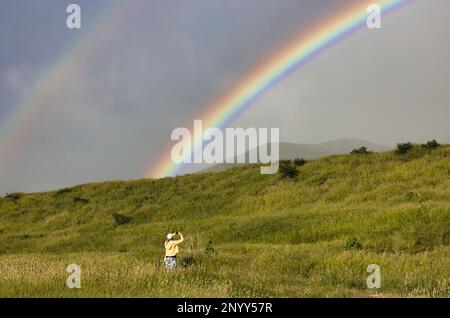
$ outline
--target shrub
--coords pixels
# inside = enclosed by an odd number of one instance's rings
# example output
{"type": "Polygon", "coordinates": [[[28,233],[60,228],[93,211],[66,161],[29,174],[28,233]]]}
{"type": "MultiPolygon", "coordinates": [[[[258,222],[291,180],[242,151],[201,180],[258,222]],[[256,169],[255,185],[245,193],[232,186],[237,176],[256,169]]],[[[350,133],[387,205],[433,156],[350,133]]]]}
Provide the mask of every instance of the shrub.
{"type": "Polygon", "coordinates": [[[27,240],[31,238],[31,235],[27,234],[23,234],[18,236],[19,240],[27,240]]]}
{"type": "Polygon", "coordinates": [[[135,189],[134,185],[125,185],[125,188],[124,186],[123,191],[124,195],[128,195],[133,193],[134,187],[135,189]]]}
{"type": "Polygon", "coordinates": [[[331,173],[324,173],[326,174],[319,175],[315,175],[311,178],[308,180],[308,184],[312,185],[313,186],[320,186],[326,183],[329,179],[333,177],[333,174],[331,173]]]}
{"type": "Polygon", "coordinates": [[[442,234],[442,243],[447,246],[450,245],[450,215],[447,215],[442,222],[443,233],[442,234]]]}
{"type": "Polygon", "coordinates": [[[65,188],[61,189],[55,192],[55,196],[58,196],[63,195],[67,193],[69,193],[73,190],[70,188],[65,188]]]}
{"type": "Polygon", "coordinates": [[[302,158],[295,158],[293,162],[295,166],[302,166],[308,161],[302,158]]]}
{"type": "Polygon", "coordinates": [[[124,214],[114,213],[112,216],[117,225],[123,225],[129,223],[132,219],[131,217],[123,215],[124,214]]]}
{"type": "Polygon", "coordinates": [[[186,256],[182,258],[181,265],[183,268],[187,268],[193,266],[195,263],[195,258],[192,256],[186,256]]]}
{"type": "Polygon", "coordinates": [[[205,249],[205,253],[208,254],[216,254],[217,252],[213,244],[212,240],[209,240],[205,249]]]}
{"type": "Polygon", "coordinates": [[[414,201],[418,199],[419,197],[420,196],[416,193],[412,191],[408,191],[406,195],[406,198],[410,201],[414,201]]]}
{"type": "Polygon", "coordinates": [[[398,143],[397,146],[397,150],[396,148],[395,152],[397,155],[405,154],[410,150],[414,147],[413,146],[411,142],[407,142],[409,143],[398,143]]]}
{"type": "Polygon", "coordinates": [[[74,197],[73,200],[74,203],[78,203],[85,204],[89,203],[89,199],[87,199],[82,197],[76,196],[78,197],[74,197]]]}
{"type": "Polygon", "coordinates": [[[362,146],[362,147],[355,149],[354,148],[351,152],[351,154],[368,154],[372,152],[368,151],[366,147],[362,146]]]}
{"type": "Polygon", "coordinates": [[[290,160],[281,160],[279,164],[279,171],[280,175],[284,178],[294,178],[298,176],[298,171],[294,163],[290,160]]]}
{"type": "Polygon", "coordinates": [[[431,250],[438,245],[444,241],[444,236],[440,232],[436,230],[435,224],[431,223],[418,223],[415,228],[414,235],[414,239],[415,239],[413,247],[413,252],[422,252],[427,250],[431,250]]]}
{"type": "Polygon", "coordinates": [[[354,237],[350,237],[352,238],[347,239],[346,246],[346,250],[358,250],[362,249],[362,245],[358,240],[358,239],[354,237]]]}
{"type": "Polygon", "coordinates": [[[432,150],[436,149],[441,146],[434,138],[432,141],[428,141],[426,144],[422,145],[422,147],[428,150],[432,150]]]}
{"type": "Polygon", "coordinates": [[[9,193],[11,194],[6,194],[5,198],[10,200],[14,202],[17,202],[21,197],[22,199],[23,194],[21,193],[9,193]]]}

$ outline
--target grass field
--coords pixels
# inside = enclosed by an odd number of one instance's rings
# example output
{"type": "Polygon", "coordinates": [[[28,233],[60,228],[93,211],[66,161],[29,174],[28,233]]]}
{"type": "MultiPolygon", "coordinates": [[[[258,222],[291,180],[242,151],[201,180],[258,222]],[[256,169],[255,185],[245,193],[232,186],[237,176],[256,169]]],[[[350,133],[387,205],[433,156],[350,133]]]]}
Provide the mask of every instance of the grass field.
{"type": "Polygon", "coordinates": [[[243,166],[216,173],[197,174],[154,180],[122,181],[82,185],[53,192],[30,194],[13,193],[0,199],[0,296],[7,297],[137,297],[263,297],[450,297],[450,145],[431,150],[416,146],[406,154],[398,155],[393,152],[336,156],[310,161],[298,168],[300,174],[294,179],[285,179],[278,175],[261,175],[257,165],[243,166]],[[186,239],[180,249],[178,269],[170,273],[163,269],[163,244],[166,233],[181,230],[186,239]],[[81,265],[81,289],[66,288],[66,266],[73,263],[81,265]],[[381,268],[381,289],[370,290],[366,285],[368,264],[378,264],[381,268]]]}

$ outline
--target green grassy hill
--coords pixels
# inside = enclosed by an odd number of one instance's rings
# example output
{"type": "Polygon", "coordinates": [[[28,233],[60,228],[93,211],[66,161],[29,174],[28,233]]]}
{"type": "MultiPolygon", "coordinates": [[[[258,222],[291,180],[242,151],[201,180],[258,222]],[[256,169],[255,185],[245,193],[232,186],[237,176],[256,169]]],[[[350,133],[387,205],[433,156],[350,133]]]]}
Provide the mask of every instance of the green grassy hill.
{"type": "Polygon", "coordinates": [[[53,192],[30,194],[10,194],[0,199],[0,296],[162,296],[221,297],[274,296],[278,297],[347,296],[368,297],[411,296],[450,296],[450,146],[444,146],[432,151],[415,146],[408,154],[398,156],[393,152],[336,156],[310,161],[299,168],[299,175],[295,180],[284,179],[279,175],[261,175],[257,165],[237,167],[222,172],[197,174],[154,180],[122,181],[82,185],[53,192]],[[162,264],[164,238],[169,231],[182,231],[186,240],[180,249],[178,270],[171,272],[164,271],[162,264]],[[68,289],[65,285],[67,264],[79,264],[82,269],[82,289],[68,289]],[[381,265],[382,285],[380,290],[369,290],[366,285],[368,264],[381,265]]]}

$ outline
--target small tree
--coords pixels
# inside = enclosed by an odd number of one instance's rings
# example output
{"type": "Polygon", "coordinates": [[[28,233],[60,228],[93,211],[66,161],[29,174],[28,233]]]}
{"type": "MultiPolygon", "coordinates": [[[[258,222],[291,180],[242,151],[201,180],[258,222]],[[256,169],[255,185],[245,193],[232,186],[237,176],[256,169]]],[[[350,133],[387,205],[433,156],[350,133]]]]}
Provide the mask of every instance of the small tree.
{"type": "Polygon", "coordinates": [[[368,151],[366,147],[362,146],[362,147],[355,149],[354,148],[351,152],[351,154],[368,154],[372,152],[368,151]]]}
{"type": "Polygon", "coordinates": [[[294,163],[290,160],[281,160],[279,164],[279,171],[280,175],[284,178],[288,178],[292,179],[297,177],[298,175],[298,171],[294,163]]]}
{"type": "Polygon", "coordinates": [[[441,146],[434,138],[432,141],[428,141],[426,144],[422,145],[422,147],[428,150],[432,150],[436,149],[441,146]]]}
{"type": "Polygon", "coordinates": [[[397,145],[397,149],[395,151],[396,154],[399,155],[408,153],[413,147],[412,143],[410,142],[406,143],[398,143],[397,145]]]}

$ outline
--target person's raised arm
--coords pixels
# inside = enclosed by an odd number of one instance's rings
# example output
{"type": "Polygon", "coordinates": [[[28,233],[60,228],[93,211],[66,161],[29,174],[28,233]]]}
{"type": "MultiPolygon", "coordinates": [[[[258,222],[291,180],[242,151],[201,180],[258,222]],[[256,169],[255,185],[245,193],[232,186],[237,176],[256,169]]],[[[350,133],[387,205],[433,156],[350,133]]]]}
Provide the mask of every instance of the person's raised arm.
{"type": "Polygon", "coordinates": [[[177,232],[178,235],[179,233],[180,238],[181,239],[173,241],[173,244],[176,245],[177,245],[183,242],[184,241],[184,237],[183,237],[182,233],[180,233],[177,232]]]}

